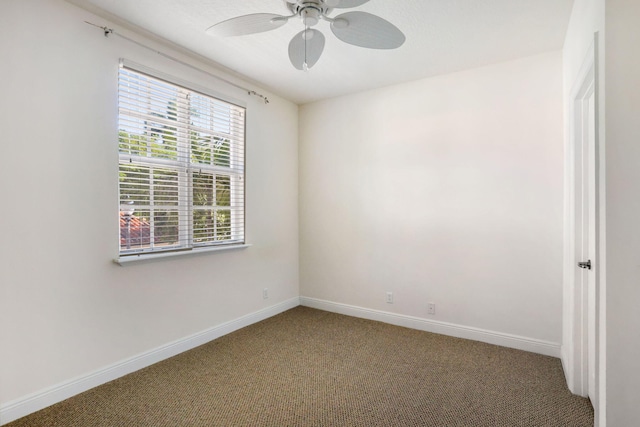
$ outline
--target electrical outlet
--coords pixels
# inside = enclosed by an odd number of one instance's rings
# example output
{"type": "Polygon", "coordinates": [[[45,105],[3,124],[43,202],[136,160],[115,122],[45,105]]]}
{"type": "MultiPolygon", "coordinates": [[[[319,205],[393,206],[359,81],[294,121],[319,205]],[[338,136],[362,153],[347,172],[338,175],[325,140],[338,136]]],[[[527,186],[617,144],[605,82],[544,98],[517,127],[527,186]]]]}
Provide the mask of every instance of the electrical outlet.
{"type": "Polygon", "coordinates": [[[263,299],[268,299],[269,297],[268,292],[268,288],[264,288],[263,291],[263,299]]]}
{"type": "Polygon", "coordinates": [[[435,315],[436,306],[435,303],[428,303],[427,306],[427,313],[430,315],[435,315]]]}
{"type": "Polygon", "coordinates": [[[386,295],[386,302],[390,304],[393,304],[393,293],[391,292],[387,292],[386,295]]]}

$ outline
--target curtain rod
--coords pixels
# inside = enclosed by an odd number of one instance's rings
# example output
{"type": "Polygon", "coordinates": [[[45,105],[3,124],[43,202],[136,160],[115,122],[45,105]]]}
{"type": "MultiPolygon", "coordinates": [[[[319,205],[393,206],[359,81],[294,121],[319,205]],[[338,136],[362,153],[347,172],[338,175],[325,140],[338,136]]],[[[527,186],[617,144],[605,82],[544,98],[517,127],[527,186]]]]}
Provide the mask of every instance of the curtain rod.
{"type": "Polygon", "coordinates": [[[116,32],[112,29],[105,26],[101,26],[84,20],[84,22],[95,27],[102,29],[105,37],[109,37],[109,35],[113,34],[136,45],[151,51],[157,54],[182,65],[200,72],[234,87],[246,91],[248,95],[256,96],[264,100],[265,105],[269,103],[269,101],[267,97],[253,90],[244,87],[202,69],[194,66],[181,60],[150,47],[116,32]]]}

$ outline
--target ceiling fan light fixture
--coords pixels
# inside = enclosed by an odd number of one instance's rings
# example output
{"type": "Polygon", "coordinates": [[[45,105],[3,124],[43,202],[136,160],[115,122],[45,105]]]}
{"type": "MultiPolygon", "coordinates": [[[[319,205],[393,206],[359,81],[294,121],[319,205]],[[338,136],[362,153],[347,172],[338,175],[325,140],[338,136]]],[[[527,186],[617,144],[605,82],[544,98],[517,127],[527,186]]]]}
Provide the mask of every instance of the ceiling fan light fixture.
{"type": "Polygon", "coordinates": [[[310,27],[317,25],[320,19],[321,13],[318,9],[312,7],[308,7],[302,10],[300,15],[302,19],[305,26],[310,27]]]}

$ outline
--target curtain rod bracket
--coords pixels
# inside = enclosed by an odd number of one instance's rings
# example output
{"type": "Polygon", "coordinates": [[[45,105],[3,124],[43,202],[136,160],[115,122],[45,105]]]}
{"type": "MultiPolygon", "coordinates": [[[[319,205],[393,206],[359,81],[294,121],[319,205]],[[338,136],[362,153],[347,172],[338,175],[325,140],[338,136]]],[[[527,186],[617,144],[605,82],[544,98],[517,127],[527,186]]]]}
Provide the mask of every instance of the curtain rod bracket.
{"type": "Polygon", "coordinates": [[[269,104],[269,101],[267,97],[252,90],[247,91],[248,95],[251,95],[259,97],[263,99],[265,104],[269,104]]]}
{"type": "Polygon", "coordinates": [[[92,23],[88,21],[84,21],[85,23],[101,29],[104,31],[104,36],[107,37],[114,32],[113,29],[109,28],[105,26],[100,26],[96,24],[92,23]]]}

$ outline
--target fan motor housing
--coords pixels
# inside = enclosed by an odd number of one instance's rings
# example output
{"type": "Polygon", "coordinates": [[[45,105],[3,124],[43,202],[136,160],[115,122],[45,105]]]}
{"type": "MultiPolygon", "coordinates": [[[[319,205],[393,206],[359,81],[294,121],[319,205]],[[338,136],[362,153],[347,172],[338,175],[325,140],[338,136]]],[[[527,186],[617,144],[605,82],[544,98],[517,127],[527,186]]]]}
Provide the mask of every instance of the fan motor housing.
{"type": "Polygon", "coordinates": [[[322,3],[320,0],[298,0],[293,3],[287,0],[285,0],[287,6],[290,11],[294,14],[298,15],[304,19],[305,12],[314,11],[310,13],[321,15],[325,15],[331,12],[333,10],[322,3]]]}

